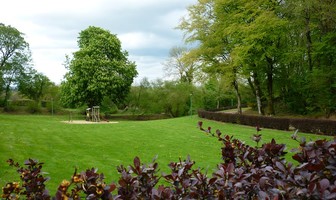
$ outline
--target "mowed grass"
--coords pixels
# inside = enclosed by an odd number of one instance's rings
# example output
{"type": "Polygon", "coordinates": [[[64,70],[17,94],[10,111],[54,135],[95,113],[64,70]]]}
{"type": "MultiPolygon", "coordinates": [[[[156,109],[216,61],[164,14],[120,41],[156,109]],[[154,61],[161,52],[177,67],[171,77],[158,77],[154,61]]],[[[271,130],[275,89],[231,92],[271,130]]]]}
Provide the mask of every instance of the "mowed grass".
{"type": "MultiPolygon", "coordinates": [[[[120,165],[128,166],[133,163],[134,156],[139,156],[143,163],[149,163],[157,155],[160,172],[170,173],[168,164],[173,161],[184,160],[188,155],[196,162],[194,167],[199,167],[211,173],[221,161],[221,144],[217,139],[206,134],[197,128],[197,122],[202,120],[205,128],[211,126],[213,131],[219,129],[225,134],[232,135],[250,145],[257,145],[250,138],[256,131],[254,127],[243,126],[206,120],[193,116],[172,119],[148,121],[120,121],[114,124],[68,124],[61,121],[68,121],[68,116],[11,115],[0,114],[0,186],[4,186],[8,181],[20,181],[19,177],[14,168],[8,166],[6,160],[11,158],[23,165],[23,162],[29,158],[33,158],[45,163],[42,170],[52,179],[46,184],[52,196],[63,179],[70,179],[76,167],[81,171],[91,167],[98,168],[98,172],[104,173],[106,177],[106,182],[117,182],[119,177],[116,167],[120,165]]],[[[298,143],[290,138],[291,132],[263,129],[261,144],[270,141],[274,137],[277,142],[286,144],[288,152],[293,148],[298,147],[298,143]]],[[[323,138],[332,139],[332,137],[300,133],[298,134],[312,140],[323,138]]],[[[292,153],[288,153],[287,159],[291,157],[292,153]]]]}

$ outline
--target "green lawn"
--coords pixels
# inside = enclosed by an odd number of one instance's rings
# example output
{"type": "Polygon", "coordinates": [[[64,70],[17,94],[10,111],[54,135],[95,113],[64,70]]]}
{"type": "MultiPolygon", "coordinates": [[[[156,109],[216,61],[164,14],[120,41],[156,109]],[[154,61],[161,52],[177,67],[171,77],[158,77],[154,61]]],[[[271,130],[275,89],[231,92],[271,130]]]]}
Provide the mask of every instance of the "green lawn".
{"type": "MultiPolygon", "coordinates": [[[[183,159],[190,155],[192,160],[196,161],[195,166],[207,169],[211,172],[221,160],[221,145],[216,138],[209,136],[197,129],[197,121],[202,120],[205,128],[211,126],[213,131],[219,129],[226,134],[233,135],[251,145],[256,145],[250,138],[256,131],[254,127],[243,126],[223,123],[201,119],[196,116],[162,120],[148,121],[121,121],[115,124],[69,124],[61,122],[68,120],[69,116],[12,115],[0,114],[0,188],[8,181],[20,181],[15,169],[7,165],[6,160],[11,158],[22,164],[27,158],[33,158],[45,163],[43,171],[48,172],[51,179],[46,187],[54,194],[60,182],[64,179],[70,179],[76,166],[81,171],[93,167],[99,168],[98,172],[103,172],[106,177],[106,182],[117,182],[119,176],[115,166],[132,164],[134,156],[139,156],[142,162],[149,163],[157,154],[160,172],[169,172],[168,165],[170,161],[178,161],[179,157],[183,159]]],[[[292,132],[264,129],[262,133],[262,139],[261,143],[268,142],[274,137],[278,143],[286,143],[287,151],[298,146],[296,142],[290,139],[292,132]]],[[[323,136],[307,134],[298,134],[313,140],[320,138],[333,138],[323,136]]]]}

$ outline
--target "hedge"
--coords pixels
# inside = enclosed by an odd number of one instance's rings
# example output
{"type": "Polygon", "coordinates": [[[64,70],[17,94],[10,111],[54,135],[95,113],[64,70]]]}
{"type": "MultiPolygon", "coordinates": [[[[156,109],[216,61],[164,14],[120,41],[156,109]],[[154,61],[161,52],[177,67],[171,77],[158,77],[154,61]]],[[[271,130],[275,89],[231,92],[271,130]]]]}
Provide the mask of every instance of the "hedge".
{"type": "Polygon", "coordinates": [[[202,110],[198,110],[198,115],[199,117],[217,121],[225,122],[230,123],[234,123],[251,126],[257,126],[261,127],[282,130],[288,130],[291,128],[299,129],[300,132],[320,134],[329,135],[336,135],[336,121],[331,120],[311,119],[306,119],[284,118],[275,117],[267,116],[259,116],[238,114],[230,113],[214,112],[202,110]]]}
{"type": "Polygon", "coordinates": [[[132,120],[141,121],[152,120],[165,119],[172,118],[168,115],[164,114],[152,114],[148,115],[109,115],[105,116],[105,119],[112,120],[122,119],[123,120],[132,120]]]}

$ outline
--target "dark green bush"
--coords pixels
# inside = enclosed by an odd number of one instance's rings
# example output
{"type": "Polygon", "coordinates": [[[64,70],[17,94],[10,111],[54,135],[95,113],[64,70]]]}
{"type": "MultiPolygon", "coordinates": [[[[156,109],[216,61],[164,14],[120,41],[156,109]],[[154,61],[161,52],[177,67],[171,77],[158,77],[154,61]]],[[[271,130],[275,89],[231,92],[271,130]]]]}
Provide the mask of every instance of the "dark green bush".
{"type": "Polygon", "coordinates": [[[34,101],[33,101],[29,103],[26,109],[27,109],[27,112],[32,114],[41,113],[41,107],[39,103],[34,101]]]}
{"type": "Polygon", "coordinates": [[[8,103],[8,104],[4,106],[4,112],[16,112],[18,109],[18,107],[10,103],[8,103]]]}
{"type": "Polygon", "coordinates": [[[18,99],[16,100],[10,101],[11,104],[17,106],[27,106],[31,104],[31,103],[35,101],[28,99],[18,99]]]}
{"type": "Polygon", "coordinates": [[[136,115],[109,115],[105,116],[106,119],[113,120],[140,120],[138,121],[153,120],[163,119],[172,118],[168,115],[164,114],[148,114],[138,115],[134,114],[136,115]]]}

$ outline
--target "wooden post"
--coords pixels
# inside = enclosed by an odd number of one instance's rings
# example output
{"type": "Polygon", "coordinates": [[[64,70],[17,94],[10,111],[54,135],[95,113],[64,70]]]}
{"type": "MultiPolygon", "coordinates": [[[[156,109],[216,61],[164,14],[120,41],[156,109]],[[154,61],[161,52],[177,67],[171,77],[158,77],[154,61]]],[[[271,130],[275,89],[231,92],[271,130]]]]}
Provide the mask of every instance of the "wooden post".
{"type": "Polygon", "coordinates": [[[70,111],[69,114],[69,122],[72,122],[72,111],[70,111]]]}
{"type": "Polygon", "coordinates": [[[100,120],[99,106],[93,106],[92,109],[92,121],[97,122],[101,121],[100,120]]]}

